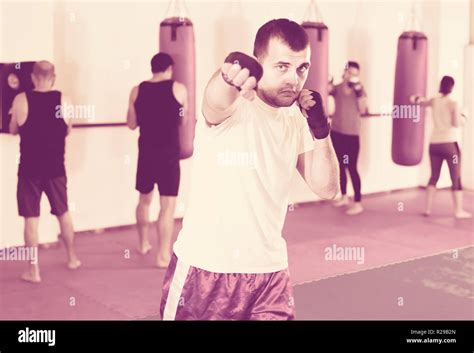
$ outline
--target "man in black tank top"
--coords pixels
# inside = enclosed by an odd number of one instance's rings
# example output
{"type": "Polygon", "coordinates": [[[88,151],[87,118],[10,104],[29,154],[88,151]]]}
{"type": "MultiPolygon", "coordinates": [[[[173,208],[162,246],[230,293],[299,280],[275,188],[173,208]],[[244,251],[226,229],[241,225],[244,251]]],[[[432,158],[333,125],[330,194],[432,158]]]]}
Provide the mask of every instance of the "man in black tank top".
{"type": "MultiPolygon", "coordinates": [[[[64,101],[61,96],[61,92],[52,89],[55,80],[54,67],[49,61],[39,61],[33,66],[32,80],[35,86],[34,90],[21,93],[16,96],[12,105],[12,117],[10,125],[10,132],[15,135],[20,134],[20,160],[18,174],[17,198],[19,213],[25,220],[25,246],[37,253],[38,243],[38,224],[40,212],[40,202],[43,191],[48,198],[51,206],[51,213],[57,217],[61,231],[60,236],[65,243],[68,256],[68,268],[77,269],[81,264],[75,253],[73,242],[74,236],[72,221],[68,211],[67,196],[67,180],[64,162],[65,138],[71,128],[70,122],[62,118],[61,105],[64,101]]],[[[31,261],[28,270],[20,277],[28,282],[39,283],[41,279],[39,270],[38,261],[31,261]]]]}
{"type": "Polygon", "coordinates": [[[133,88],[131,92],[127,117],[127,124],[132,131],[139,126],[140,134],[138,143],[139,151],[136,181],[136,189],[140,194],[136,215],[139,238],[139,253],[144,254],[149,252],[151,248],[148,235],[149,207],[153,196],[154,184],[157,183],[160,196],[160,210],[157,222],[158,244],[158,252],[156,262],[157,267],[166,268],[170,262],[172,251],[172,237],[174,226],[174,214],[180,179],[179,153],[180,149],[179,138],[179,126],[187,116],[187,91],[184,85],[172,79],[173,61],[167,53],[158,53],[151,59],[152,78],[133,88]]]}

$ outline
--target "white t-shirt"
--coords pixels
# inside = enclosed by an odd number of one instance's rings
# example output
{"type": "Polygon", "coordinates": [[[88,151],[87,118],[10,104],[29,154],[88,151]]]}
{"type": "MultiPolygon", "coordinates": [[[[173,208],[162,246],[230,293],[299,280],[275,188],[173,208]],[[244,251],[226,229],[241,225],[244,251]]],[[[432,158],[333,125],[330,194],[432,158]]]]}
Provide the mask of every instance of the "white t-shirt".
{"type": "Polygon", "coordinates": [[[288,267],[286,243],[281,234],[288,206],[291,181],[296,169],[297,155],[314,149],[314,142],[306,120],[295,103],[289,107],[273,108],[257,97],[252,102],[240,97],[236,111],[233,115],[217,126],[208,126],[202,118],[197,125],[191,173],[190,193],[183,221],[183,226],[174,245],[174,251],[178,258],[189,265],[213,272],[224,273],[266,273],[279,271],[288,267]]]}
{"type": "Polygon", "coordinates": [[[430,99],[430,106],[432,107],[433,129],[431,134],[430,143],[443,143],[458,142],[460,135],[459,137],[460,128],[453,126],[453,121],[459,113],[456,103],[447,96],[438,96],[430,99]]]}

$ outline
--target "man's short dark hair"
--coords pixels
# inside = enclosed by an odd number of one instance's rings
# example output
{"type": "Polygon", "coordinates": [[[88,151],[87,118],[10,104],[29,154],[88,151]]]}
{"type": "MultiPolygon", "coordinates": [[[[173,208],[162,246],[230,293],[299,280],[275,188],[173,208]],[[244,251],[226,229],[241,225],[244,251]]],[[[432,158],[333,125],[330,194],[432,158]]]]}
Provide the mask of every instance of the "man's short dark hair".
{"type": "Polygon", "coordinates": [[[157,73],[166,71],[166,69],[174,64],[174,62],[170,55],[166,53],[161,52],[153,56],[151,60],[151,69],[153,73],[157,73]]]}
{"type": "Polygon", "coordinates": [[[352,67],[358,69],[356,70],[360,70],[360,66],[358,62],[354,61],[348,61],[346,67],[347,65],[347,69],[351,68],[352,67]]]}
{"type": "Polygon", "coordinates": [[[305,49],[309,44],[309,39],[305,30],[297,23],[288,19],[281,18],[279,19],[275,19],[268,22],[261,26],[257,32],[254,45],[253,55],[257,58],[263,58],[267,54],[269,41],[273,38],[279,39],[289,46],[294,51],[300,51],[305,49]]]}

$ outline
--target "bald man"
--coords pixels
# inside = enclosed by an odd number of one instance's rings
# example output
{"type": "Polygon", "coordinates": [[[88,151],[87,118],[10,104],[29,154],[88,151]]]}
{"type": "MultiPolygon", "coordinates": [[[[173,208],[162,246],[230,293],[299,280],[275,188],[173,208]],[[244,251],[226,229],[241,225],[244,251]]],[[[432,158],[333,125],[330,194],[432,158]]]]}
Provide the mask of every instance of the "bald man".
{"type": "MultiPolygon", "coordinates": [[[[54,65],[47,61],[40,61],[35,63],[31,77],[34,85],[34,89],[17,95],[12,104],[12,117],[9,128],[12,135],[20,134],[20,160],[18,172],[17,198],[19,213],[24,219],[24,228],[25,246],[31,249],[38,249],[38,224],[40,213],[40,202],[43,191],[48,198],[51,208],[51,213],[56,216],[59,222],[61,233],[60,238],[65,242],[68,258],[67,267],[72,270],[77,269],[81,264],[75,252],[73,243],[74,233],[71,217],[68,211],[67,192],[67,180],[64,161],[65,143],[65,138],[71,130],[71,121],[63,118],[61,106],[66,103],[60,92],[52,89],[55,79],[54,65]]],[[[27,282],[40,283],[41,279],[38,261],[31,261],[26,272],[20,277],[27,282]]]]}

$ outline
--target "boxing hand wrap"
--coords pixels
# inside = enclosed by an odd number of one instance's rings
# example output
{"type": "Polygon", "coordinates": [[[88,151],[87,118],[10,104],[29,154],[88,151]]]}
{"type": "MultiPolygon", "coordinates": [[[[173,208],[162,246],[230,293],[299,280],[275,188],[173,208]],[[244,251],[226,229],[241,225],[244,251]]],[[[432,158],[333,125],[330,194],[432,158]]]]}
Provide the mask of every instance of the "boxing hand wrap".
{"type": "Polygon", "coordinates": [[[318,92],[311,90],[311,94],[313,99],[315,103],[309,110],[305,110],[308,116],[307,120],[308,124],[314,135],[316,139],[324,139],[329,135],[330,131],[330,125],[328,121],[328,117],[325,114],[321,95],[318,92]]]}
{"type": "MultiPolygon", "coordinates": [[[[263,67],[259,64],[257,60],[252,57],[240,52],[232,52],[225,58],[225,63],[237,64],[241,66],[241,68],[247,68],[249,71],[249,77],[252,76],[256,78],[257,84],[263,75],[263,67]]],[[[241,88],[234,85],[228,80],[226,76],[222,73],[223,80],[230,85],[236,87],[240,92],[241,88]]]]}
{"type": "Polygon", "coordinates": [[[364,94],[363,90],[363,86],[359,83],[359,84],[354,85],[353,89],[357,98],[359,98],[363,96],[364,94]]]}
{"type": "Polygon", "coordinates": [[[363,86],[362,85],[358,77],[353,77],[355,78],[351,78],[348,84],[353,90],[357,98],[364,96],[363,86]]]}
{"type": "Polygon", "coordinates": [[[413,104],[418,104],[420,102],[421,98],[420,96],[416,95],[410,95],[409,98],[409,102],[413,104]]]}

